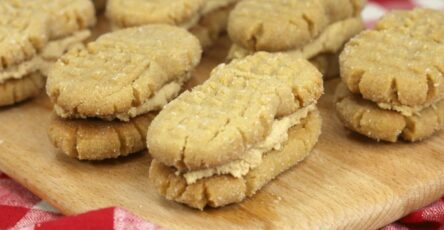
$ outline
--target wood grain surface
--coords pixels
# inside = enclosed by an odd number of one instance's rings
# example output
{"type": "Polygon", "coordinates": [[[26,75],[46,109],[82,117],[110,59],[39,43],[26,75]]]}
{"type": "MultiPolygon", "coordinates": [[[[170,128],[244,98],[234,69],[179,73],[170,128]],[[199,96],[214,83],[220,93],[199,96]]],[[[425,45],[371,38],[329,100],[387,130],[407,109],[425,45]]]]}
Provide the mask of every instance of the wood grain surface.
{"type": "MultiPolygon", "coordinates": [[[[47,138],[47,131],[52,107],[47,97],[43,95],[33,100],[11,107],[0,109],[0,169],[66,214],[76,214],[95,209],[112,206],[120,206],[150,221],[170,229],[205,229],[212,228],[237,229],[374,229],[394,221],[406,214],[432,202],[444,194],[444,131],[423,142],[414,144],[402,143],[393,144],[379,143],[345,130],[336,117],[332,101],[333,88],[339,80],[326,82],[326,93],[322,98],[319,105],[324,121],[323,132],[319,142],[310,157],[305,161],[288,171],[266,186],[255,196],[242,203],[218,209],[209,209],[205,211],[198,211],[162,199],[148,181],[148,171],[150,160],[148,153],[141,153],[131,157],[101,162],[82,162],[68,158],[52,147],[47,138]]],[[[207,52],[203,60],[189,86],[196,85],[207,78],[211,69],[223,60],[229,45],[226,39],[222,39],[214,50],[207,52]]]]}

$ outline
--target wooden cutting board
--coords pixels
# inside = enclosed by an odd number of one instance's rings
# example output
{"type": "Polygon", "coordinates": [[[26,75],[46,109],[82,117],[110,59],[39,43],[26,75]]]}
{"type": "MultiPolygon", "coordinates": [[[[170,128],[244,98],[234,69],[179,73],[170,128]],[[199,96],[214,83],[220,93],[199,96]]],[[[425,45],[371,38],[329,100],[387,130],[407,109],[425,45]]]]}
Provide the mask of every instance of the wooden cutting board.
{"type": "MultiPolygon", "coordinates": [[[[141,153],[131,157],[101,162],[80,162],[60,154],[50,144],[47,137],[47,129],[52,108],[48,98],[43,95],[34,100],[23,103],[17,106],[0,109],[0,169],[39,196],[46,200],[65,214],[76,214],[95,209],[112,206],[120,206],[150,221],[170,229],[206,229],[210,228],[237,229],[373,229],[387,224],[418,208],[422,207],[438,199],[444,192],[444,131],[422,143],[412,144],[403,143],[395,144],[379,143],[345,130],[336,117],[332,101],[333,90],[338,80],[326,82],[326,92],[319,105],[324,121],[322,136],[314,151],[308,159],[285,173],[266,186],[255,196],[242,203],[218,209],[211,209],[201,212],[165,200],[158,195],[147,179],[150,159],[147,153],[141,153]]],[[[207,78],[211,69],[218,63],[223,62],[229,45],[226,39],[220,41],[216,48],[206,54],[189,86],[196,85],[207,78]]]]}

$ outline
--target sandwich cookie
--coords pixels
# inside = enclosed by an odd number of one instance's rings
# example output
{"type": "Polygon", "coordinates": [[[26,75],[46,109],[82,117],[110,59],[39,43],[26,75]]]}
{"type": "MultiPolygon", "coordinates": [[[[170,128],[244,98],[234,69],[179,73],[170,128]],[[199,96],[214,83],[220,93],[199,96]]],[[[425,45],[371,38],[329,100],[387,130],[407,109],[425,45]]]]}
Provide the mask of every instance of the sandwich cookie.
{"type": "Polygon", "coordinates": [[[147,140],[149,151],[153,158],[149,178],[161,195],[170,200],[182,203],[195,208],[202,209],[206,206],[218,207],[239,202],[251,196],[277,176],[302,160],[311,152],[321,132],[321,119],[316,107],[316,102],[323,92],[323,85],[321,73],[301,56],[287,54],[259,52],[246,58],[234,60],[229,65],[221,64],[212,71],[211,76],[204,84],[184,93],[164,107],[148,129],[147,140]]]}
{"type": "Polygon", "coordinates": [[[187,31],[178,27],[163,25],[153,25],[127,29],[103,35],[97,41],[89,43],[86,47],[71,50],[59,59],[49,73],[47,84],[47,93],[54,104],[54,111],[58,118],[54,118],[49,131],[50,139],[56,147],[61,148],[64,153],[82,159],[95,160],[127,155],[144,149],[145,135],[146,130],[152,118],[150,114],[157,111],[180,93],[182,85],[190,78],[196,65],[200,62],[201,48],[198,40],[187,31]],[[106,142],[103,138],[107,136],[119,137],[113,141],[106,142]],[[86,144],[82,145],[82,141],[71,141],[84,139],[86,144]],[[93,144],[97,139],[97,145],[93,144]]]}
{"type": "Polygon", "coordinates": [[[345,126],[359,133],[374,139],[395,142],[399,139],[412,142],[424,139],[430,136],[442,128],[444,121],[444,99],[410,116],[406,116],[398,112],[379,108],[376,103],[363,99],[361,95],[351,93],[343,83],[340,83],[336,91],[335,99],[338,116],[345,126]]]}
{"type": "Polygon", "coordinates": [[[419,141],[431,135],[442,128],[442,110],[444,95],[444,65],[442,61],[444,57],[444,28],[441,24],[444,20],[444,12],[424,9],[416,9],[411,11],[395,11],[382,18],[377,24],[374,30],[370,30],[363,32],[351,40],[346,46],[340,57],[341,76],[345,87],[339,86],[336,99],[338,113],[346,125],[353,130],[375,139],[393,142],[397,140],[399,136],[408,141],[419,141]],[[367,122],[374,122],[369,125],[363,125],[362,116],[366,116],[367,122]],[[384,116],[388,119],[376,119],[376,117],[384,116]],[[357,95],[353,97],[347,95],[351,93],[357,95]],[[359,124],[356,120],[362,120],[359,124]]]}
{"type": "Polygon", "coordinates": [[[228,32],[234,44],[231,49],[227,58],[229,60],[246,56],[258,51],[279,52],[302,52],[303,56],[308,59],[318,59],[325,55],[329,56],[333,56],[341,50],[346,41],[364,29],[364,25],[360,17],[360,13],[365,1],[359,0],[341,0],[340,2],[329,0],[321,0],[309,1],[293,0],[289,1],[279,0],[268,1],[262,0],[246,0],[239,3],[235,8],[230,15],[228,25],[228,32]],[[339,4],[343,8],[338,8],[339,4]]]}
{"type": "Polygon", "coordinates": [[[220,34],[226,30],[226,27],[228,15],[232,8],[239,0],[174,0],[170,1],[150,0],[110,0],[107,6],[106,14],[111,23],[114,30],[122,28],[152,24],[167,24],[174,25],[188,29],[200,40],[203,47],[208,47],[218,38],[220,34]]]}
{"type": "Polygon", "coordinates": [[[51,0],[36,0],[32,1],[24,0],[5,0],[15,7],[21,9],[25,9],[46,14],[48,19],[48,26],[47,28],[49,41],[39,55],[42,62],[40,69],[43,74],[47,75],[48,70],[53,63],[62,55],[71,48],[78,46],[82,46],[84,41],[91,35],[89,28],[93,26],[96,21],[94,7],[90,0],[59,0],[55,1],[51,0]]]}
{"type": "Polygon", "coordinates": [[[17,8],[3,0],[0,4],[0,96],[0,106],[12,105],[38,95],[44,86],[44,77],[38,72],[42,62],[39,56],[40,51],[44,48],[48,40],[48,35],[47,30],[48,20],[47,15],[29,10],[17,8]]]}
{"type": "Polygon", "coordinates": [[[0,9],[2,17],[0,20],[0,31],[2,38],[0,44],[0,54],[1,58],[0,69],[0,106],[11,105],[35,96],[39,94],[43,88],[45,83],[45,78],[48,69],[53,62],[65,52],[72,47],[82,45],[82,41],[89,37],[90,33],[86,28],[93,25],[95,21],[95,15],[90,13],[93,8],[91,2],[87,0],[77,0],[73,1],[63,0],[58,1],[40,0],[31,1],[19,0],[8,0],[0,2],[0,9]]]}

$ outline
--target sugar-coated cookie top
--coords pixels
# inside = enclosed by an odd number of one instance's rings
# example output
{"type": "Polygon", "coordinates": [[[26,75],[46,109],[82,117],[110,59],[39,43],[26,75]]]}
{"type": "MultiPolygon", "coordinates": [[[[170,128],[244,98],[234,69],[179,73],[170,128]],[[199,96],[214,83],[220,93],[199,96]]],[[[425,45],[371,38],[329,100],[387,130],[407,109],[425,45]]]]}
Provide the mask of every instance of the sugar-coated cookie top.
{"type": "Polygon", "coordinates": [[[196,65],[200,62],[201,48],[198,40],[187,31],[181,28],[165,25],[150,25],[152,26],[137,27],[103,35],[97,41],[89,43],[85,48],[72,50],[60,58],[49,73],[47,85],[47,93],[58,108],[71,115],[86,117],[105,117],[127,112],[132,108],[140,105],[153,96],[156,91],[169,82],[173,81],[192,71],[196,65]]]}
{"type": "Polygon", "coordinates": [[[46,15],[28,10],[24,10],[16,8],[8,3],[0,0],[0,71],[9,67],[19,64],[24,61],[28,60],[35,56],[40,49],[44,47],[48,39],[47,32],[47,25],[48,21],[46,15]]]}
{"type": "Polygon", "coordinates": [[[315,67],[306,60],[296,54],[273,54],[260,52],[242,59],[235,60],[228,64],[221,64],[212,71],[210,79],[200,86],[196,87],[190,92],[185,92],[166,106],[154,120],[148,132],[148,146],[153,157],[167,165],[179,168],[198,169],[220,165],[239,158],[248,148],[264,139],[276,118],[294,113],[302,107],[315,103],[323,91],[322,77],[315,67]]]}
{"type": "Polygon", "coordinates": [[[282,51],[299,48],[308,43],[320,34],[328,25],[337,21],[352,17],[356,17],[359,13],[363,5],[364,1],[360,0],[314,0],[310,1],[302,0],[242,0],[231,13],[228,24],[228,30],[231,40],[249,50],[260,51],[282,51]]]}
{"type": "Polygon", "coordinates": [[[197,17],[205,2],[204,0],[109,0],[107,5],[106,14],[112,23],[119,27],[126,27],[139,26],[149,24],[161,23],[175,25],[181,25],[193,19],[193,17],[197,17]]]}
{"type": "Polygon", "coordinates": [[[48,30],[50,38],[53,39],[64,37],[72,34],[77,31],[85,29],[94,25],[96,21],[94,6],[90,0],[2,0],[18,8],[32,10],[47,14],[49,23],[48,24],[48,30]]]}
{"type": "Polygon", "coordinates": [[[360,93],[364,98],[375,102],[382,106],[397,110],[405,114],[410,114],[427,106],[444,96],[444,12],[421,9],[410,11],[398,11],[390,13],[381,20],[374,30],[365,31],[357,36],[348,43],[340,57],[341,77],[351,92],[360,93]]]}

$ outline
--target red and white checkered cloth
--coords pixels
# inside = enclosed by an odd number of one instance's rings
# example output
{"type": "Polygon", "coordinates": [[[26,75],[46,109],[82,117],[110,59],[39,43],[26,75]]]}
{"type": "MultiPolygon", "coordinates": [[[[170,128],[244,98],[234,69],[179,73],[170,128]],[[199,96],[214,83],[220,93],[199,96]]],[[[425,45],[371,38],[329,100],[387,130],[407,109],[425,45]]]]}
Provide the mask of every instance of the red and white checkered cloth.
{"type": "MultiPolygon", "coordinates": [[[[141,229],[154,230],[163,229],[159,226],[151,223],[140,218],[121,208],[109,208],[93,211],[76,216],[66,217],[62,216],[58,211],[20,185],[15,182],[6,175],[0,172],[0,229],[90,229],[141,229]]],[[[412,213],[397,222],[383,228],[383,230],[401,230],[424,229],[439,229],[444,230],[444,198],[422,209],[412,213]]],[[[372,26],[378,18],[385,14],[388,10],[397,8],[408,9],[418,6],[440,9],[444,9],[444,0],[370,0],[369,4],[363,12],[363,16],[368,26],[372,26]]]]}

